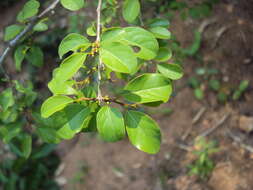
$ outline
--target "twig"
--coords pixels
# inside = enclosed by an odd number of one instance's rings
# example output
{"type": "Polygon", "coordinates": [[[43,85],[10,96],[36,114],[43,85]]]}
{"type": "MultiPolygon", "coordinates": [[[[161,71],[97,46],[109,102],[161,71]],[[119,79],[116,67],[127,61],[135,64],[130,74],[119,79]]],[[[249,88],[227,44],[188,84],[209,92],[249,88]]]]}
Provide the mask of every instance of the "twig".
{"type": "Polygon", "coordinates": [[[199,28],[198,31],[202,34],[208,26],[215,23],[216,21],[217,23],[217,19],[216,18],[212,18],[207,20],[206,20],[203,22],[202,23],[199,28]]]}
{"type": "Polygon", "coordinates": [[[218,42],[223,35],[225,34],[228,29],[232,27],[233,26],[223,26],[223,27],[219,29],[216,33],[216,39],[214,41],[212,49],[213,49],[217,46],[218,42]]]}
{"type": "Polygon", "coordinates": [[[214,127],[209,129],[205,131],[199,135],[197,136],[200,137],[205,137],[209,135],[215,131],[217,129],[223,125],[228,118],[229,118],[230,114],[225,114],[217,123],[214,127]]]}
{"type": "MultiPolygon", "coordinates": [[[[205,131],[197,136],[198,137],[205,137],[209,135],[215,131],[217,129],[223,125],[228,118],[229,118],[230,114],[225,114],[218,122],[215,126],[205,131]]],[[[192,149],[193,144],[194,146],[194,141],[189,144],[189,145],[181,143],[181,142],[176,144],[178,148],[183,149],[181,150],[191,151],[192,149]]]]}
{"type": "MultiPolygon", "coordinates": [[[[101,14],[102,0],[100,0],[98,1],[97,12],[97,34],[96,43],[99,48],[100,46],[100,42],[101,26],[101,14]]],[[[97,89],[98,93],[97,98],[100,104],[100,101],[101,103],[103,96],[102,98],[101,88],[100,90],[101,76],[102,61],[99,54],[99,62],[97,68],[98,68],[97,73],[98,71],[97,89]]]]}
{"type": "MultiPolygon", "coordinates": [[[[25,35],[29,33],[38,22],[41,19],[45,16],[51,11],[55,8],[60,1],[61,0],[55,0],[50,6],[43,11],[42,12],[42,13],[35,17],[31,19],[29,23],[26,26],[13,40],[9,41],[9,42],[6,48],[3,52],[0,58],[0,67],[3,68],[2,65],[4,61],[12,49],[22,40],[25,35]]],[[[6,74],[3,69],[3,73],[4,72],[6,76],[6,74]]],[[[9,78],[8,76],[7,79],[9,78]]]]}
{"type": "Polygon", "coordinates": [[[236,135],[232,132],[230,131],[232,130],[227,130],[227,133],[229,137],[243,148],[248,151],[252,153],[253,153],[253,147],[242,142],[244,141],[237,135],[236,135]]]}
{"type": "MultiPolygon", "coordinates": [[[[192,124],[196,124],[200,119],[202,117],[206,110],[206,107],[201,107],[199,111],[197,113],[192,120],[192,124]]],[[[192,130],[192,126],[190,126],[184,134],[181,139],[182,139],[183,142],[189,135],[192,130]]]]}
{"type": "Polygon", "coordinates": [[[128,104],[120,101],[115,98],[103,97],[97,98],[99,97],[93,98],[81,97],[83,98],[80,98],[75,100],[76,102],[85,101],[98,101],[103,102],[101,101],[108,103],[115,103],[125,107],[130,107],[135,108],[139,105],[137,104],[128,104]]]}

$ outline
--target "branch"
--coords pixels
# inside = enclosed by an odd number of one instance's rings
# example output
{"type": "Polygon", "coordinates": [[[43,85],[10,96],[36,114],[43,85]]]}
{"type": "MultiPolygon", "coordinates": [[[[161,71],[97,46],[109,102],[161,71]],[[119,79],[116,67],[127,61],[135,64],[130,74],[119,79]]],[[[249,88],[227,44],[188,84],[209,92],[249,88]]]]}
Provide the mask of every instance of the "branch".
{"type": "MultiPolygon", "coordinates": [[[[55,0],[52,4],[43,11],[42,12],[42,13],[35,17],[31,19],[29,23],[26,26],[14,39],[9,42],[6,48],[3,52],[0,58],[0,65],[1,69],[3,69],[2,65],[8,55],[13,48],[20,42],[22,38],[26,36],[26,34],[28,34],[38,22],[41,19],[47,15],[50,11],[54,10],[57,5],[60,1],[61,0],[55,0]]],[[[3,74],[7,75],[6,74],[6,73],[3,74]]],[[[2,71],[4,72],[4,70],[2,71]]],[[[8,76],[7,78],[9,78],[8,76]]]]}
{"type": "Polygon", "coordinates": [[[95,98],[91,98],[83,97],[75,100],[76,102],[85,101],[97,101],[102,102],[102,101],[106,103],[115,103],[125,107],[130,107],[135,108],[139,105],[137,104],[128,104],[120,101],[115,98],[103,97],[97,98],[99,97],[95,98]]]}
{"type": "MultiPolygon", "coordinates": [[[[102,0],[100,0],[98,1],[97,12],[97,34],[96,43],[99,49],[100,45],[100,41],[101,27],[101,14],[102,0]]],[[[102,61],[100,57],[99,55],[99,57],[98,70],[98,76],[97,85],[98,85],[97,89],[98,93],[97,98],[99,102],[100,103],[102,99],[102,96],[100,87],[101,75],[102,61]]]]}

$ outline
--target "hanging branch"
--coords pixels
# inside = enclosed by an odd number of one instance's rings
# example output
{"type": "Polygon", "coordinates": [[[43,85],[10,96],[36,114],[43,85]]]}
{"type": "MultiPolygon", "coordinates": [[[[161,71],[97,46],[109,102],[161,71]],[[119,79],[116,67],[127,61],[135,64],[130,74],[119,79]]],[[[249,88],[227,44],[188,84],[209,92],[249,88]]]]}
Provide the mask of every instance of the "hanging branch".
{"type": "MultiPolygon", "coordinates": [[[[31,19],[29,23],[26,26],[14,39],[10,41],[0,57],[0,65],[1,69],[3,69],[2,65],[4,61],[12,49],[17,46],[17,45],[23,37],[25,37],[33,28],[39,21],[41,19],[47,15],[50,12],[55,9],[55,8],[60,1],[61,0],[55,0],[54,2],[37,16],[31,19]]],[[[6,73],[4,73],[5,75],[6,77],[6,73]]],[[[7,77],[8,79],[8,76],[7,77]]]]}
{"type": "MultiPolygon", "coordinates": [[[[97,12],[97,34],[96,43],[98,49],[100,47],[100,43],[101,27],[101,14],[102,0],[100,0],[98,1],[97,12]]],[[[99,62],[97,68],[98,75],[97,84],[98,85],[97,88],[98,93],[97,98],[100,104],[100,102],[101,102],[103,98],[101,92],[100,86],[101,80],[101,75],[102,61],[99,55],[99,62]]]]}

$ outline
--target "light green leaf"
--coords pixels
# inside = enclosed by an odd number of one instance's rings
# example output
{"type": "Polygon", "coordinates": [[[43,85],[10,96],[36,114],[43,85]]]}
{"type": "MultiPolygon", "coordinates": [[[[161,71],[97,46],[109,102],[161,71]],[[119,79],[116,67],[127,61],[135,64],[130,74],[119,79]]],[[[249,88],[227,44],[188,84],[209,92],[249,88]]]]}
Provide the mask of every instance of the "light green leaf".
{"type": "Polygon", "coordinates": [[[88,39],[81,35],[76,33],[72,33],[68,35],[62,40],[62,41],[59,46],[58,52],[61,59],[62,57],[62,56],[70,51],[76,52],[75,51],[81,48],[84,50],[85,50],[91,45],[88,39]]]}
{"type": "Polygon", "coordinates": [[[83,1],[85,0],[61,0],[61,3],[63,7],[72,11],[76,11],[84,7],[85,2],[83,1]]]}
{"type": "Polygon", "coordinates": [[[159,102],[157,101],[167,102],[172,92],[172,86],[170,80],[166,78],[160,74],[156,73],[152,74],[144,74],[140,76],[137,77],[128,83],[125,88],[124,87],[125,92],[123,95],[126,100],[131,102],[142,103],[159,102]]]}
{"type": "Polygon", "coordinates": [[[15,102],[14,101],[13,93],[11,88],[7,88],[7,89],[2,92],[1,91],[0,98],[0,106],[2,107],[3,111],[6,111],[9,107],[13,106],[15,102]]]}
{"type": "Polygon", "coordinates": [[[131,73],[135,71],[137,66],[137,60],[134,54],[134,51],[129,46],[123,45],[119,43],[115,42],[111,43],[107,43],[102,45],[100,55],[102,60],[104,64],[112,70],[117,72],[126,73],[131,73]]]}
{"type": "Polygon", "coordinates": [[[65,114],[66,112],[66,117],[68,118],[68,122],[62,127],[57,131],[57,133],[61,138],[65,139],[69,139],[73,138],[75,134],[81,131],[82,129],[87,127],[90,120],[91,119],[90,108],[86,108],[85,106],[78,104],[72,104],[64,109],[65,114]]]}
{"type": "Polygon", "coordinates": [[[46,118],[50,116],[56,112],[60,111],[61,110],[69,104],[74,102],[75,101],[71,98],[66,96],[59,95],[57,95],[49,98],[43,103],[41,109],[41,113],[42,117],[46,118]]]}
{"type": "Polygon", "coordinates": [[[177,80],[181,78],[183,75],[183,71],[180,65],[176,64],[170,64],[165,63],[161,64],[158,64],[157,67],[159,72],[164,76],[168,78],[173,80],[177,80]]]}
{"type": "Polygon", "coordinates": [[[23,30],[24,26],[15,24],[7,27],[6,27],[4,35],[4,41],[8,41],[13,39],[14,38],[23,30]]]}
{"type": "Polygon", "coordinates": [[[59,95],[63,94],[68,95],[73,95],[77,94],[77,91],[72,87],[75,83],[76,82],[72,80],[68,81],[58,81],[58,80],[54,78],[48,83],[48,87],[53,94],[55,95],[59,95]]]}
{"type": "Polygon", "coordinates": [[[139,0],[125,0],[123,6],[123,16],[126,21],[130,23],[134,21],[138,16],[140,12],[140,4],[139,0]]]}
{"type": "Polygon", "coordinates": [[[33,29],[35,31],[40,32],[48,30],[48,25],[47,24],[43,22],[40,22],[36,24],[33,29]]]}
{"type": "Polygon", "coordinates": [[[105,106],[101,108],[97,114],[97,128],[99,133],[104,140],[110,142],[114,142],[122,139],[125,135],[125,131],[124,120],[122,115],[118,109],[109,107],[110,106],[105,106]]]}
{"type": "Polygon", "coordinates": [[[18,72],[19,71],[21,70],[21,64],[23,61],[25,57],[26,53],[26,52],[29,48],[29,47],[25,45],[20,45],[22,46],[18,46],[17,49],[16,49],[14,54],[15,66],[18,72]]]}
{"type": "Polygon", "coordinates": [[[62,81],[62,82],[66,81],[74,76],[76,73],[82,66],[86,58],[87,54],[83,53],[75,53],[65,59],[61,64],[56,73],[54,77],[57,81],[62,81]]]}
{"type": "Polygon", "coordinates": [[[26,57],[29,62],[33,65],[37,67],[39,67],[43,66],[44,60],[44,56],[43,52],[40,47],[36,46],[32,46],[29,50],[30,51],[27,51],[26,57]]]}
{"type": "Polygon", "coordinates": [[[160,150],[161,140],[161,135],[159,127],[157,123],[151,118],[147,115],[141,112],[135,111],[127,111],[125,118],[126,126],[127,133],[130,141],[136,148],[147,153],[154,154],[155,154],[160,150]]]}
{"type": "Polygon", "coordinates": [[[150,28],[149,31],[153,33],[156,38],[161,39],[170,39],[171,37],[171,33],[168,31],[169,30],[163,27],[152,27],[154,28],[150,28]]]}
{"type": "Polygon", "coordinates": [[[172,56],[172,51],[169,49],[165,47],[161,47],[158,52],[157,57],[156,55],[155,60],[159,61],[160,62],[165,62],[169,60],[172,56]]]}
{"type": "Polygon", "coordinates": [[[120,38],[120,41],[127,44],[132,46],[136,46],[141,49],[136,53],[136,56],[142,59],[147,60],[154,59],[152,58],[156,57],[159,47],[158,43],[153,34],[144,29],[137,27],[126,27],[128,28],[124,28],[125,33],[123,35],[121,40],[120,38]]]}
{"type": "Polygon", "coordinates": [[[17,21],[19,22],[23,22],[29,18],[30,18],[34,16],[38,13],[40,5],[40,3],[38,1],[34,0],[30,0],[27,2],[26,3],[23,8],[19,13],[17,17],[17,21]]]}

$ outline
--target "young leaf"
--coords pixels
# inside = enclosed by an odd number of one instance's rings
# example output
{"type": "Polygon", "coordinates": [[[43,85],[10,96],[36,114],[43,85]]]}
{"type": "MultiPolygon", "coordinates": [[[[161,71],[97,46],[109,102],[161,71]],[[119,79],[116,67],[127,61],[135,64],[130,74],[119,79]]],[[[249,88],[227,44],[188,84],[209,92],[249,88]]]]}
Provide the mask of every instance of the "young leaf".
{"type": "Polygon", "coordinates": [[[17,21],[20,22],[24,22],[25,20],[34,16],[38,13],[40,5],[40,3],[38,1],[34,0],[30,0],[27,2],[26,3],[23,8],[19,13],[17,17],[17,21]]]}
{"type": "Polygon", "coordinates": [[[101,108],[97,114],[97,128],[99,133],[104,140],[110,142],[114,142],[122,139],[125,135],[125,131],[124,120],[122,115],[118,109],[109,107],[110,106],[105,106],[101,108]]]}
{"type": "Polygon", "coordinates": [[[126,21],[130,23],[134,21],[138,16],[140,12],[140,4],[139,0],[125,0],[123,6],[123,16],[126,21]]]}
{"type": "Polygon", "coordinates": [[[126,27],[128,28],[124,28],[125,33],[120,35],[123,35],[121,39],[118,40],[120,41],[127,44],[132,46],[136,46],[140,48],[140,49],[136,54],[136,56],[142,59],[147,60],[154,59],[152,58],[156,57],[159,47],[158,43],[153,34],[144,29],[137,27],[126,27]]]}
{"type": "Polygon", "coordinates": [[[72,11],[76,11],[84,7],[85,2],[83,1],[85,0],[62,0],[60,1],[63,7],[72,11]]]}
{"type": "Polygon", "coordinates": [[[172,64],[165,63],[161,64],[158,64],[157,67],[159,72],[164,76],[168,78],[173,80],[177,80],[181,78],[183,75],[183,71],[181,67],[177,64],[172,64]]]}
{"type": "Polygon", "coordinates": [[[155,37],[159,39],[170,39],[171,37],[171,33],[168,31],[169,30],[163,27],[152,27],[154,28],[150,28],[149,31],[152,32],[155,37]]]}
{"type": "Polygon", "coordinates": [[[61,110],[69,104],[74,102],[74,100],[73,99],[66,96],[58,95],[57,96],[53,96],[47,99],[42,105],[41,109],[41,113],[42,117],[47,118],[56,112],[60,111],[61,110]]]}
{"type": "Polygon", "coordinates": [[[74,53],[63,61],[57,71],[54,77],[56,80],[64,82],[65,81],[66,81],[75,75],[77,71],[81,68],[86,58],[87,54],[83,53],[74,53]]]}
{"type": "Polygon", "coordinates": [[[111,43],[107,43],[102,46],[101,49],[100,55],[102,60],[104,64],[112,70],[117,72],[126,73],[131,73],[135,71],[137,66],[137,60],[132,49],[128,46],[115,42],[111,43]]]}
{"type": "Polygon", "coordinates": [[[25,57],[26,53],[26,51],[27,51],[29,47],[25,45],[21,45],[20,47],[19,45],[15,51],[14,56],[15,62],[15,66],[18,72],[19,71],[21,70],[21,64],[23,61],[25,57]]]}
{"type": "Polygon", "coordinates": [[[157,123],[151,118],[147,115],[141,112],[135,111],[127,111],[125,118],[126,126],[127,133],[130,141],[136,148],[147,153],[154,154],[155,154],[159,151],[161,143],[161,135],[159,127],[157,123]]]}
{"type": "Polygon", "coordinates": [[[43,66],[44,60],[44,56],[43,52],[40,47],[36,46],[32,46],[29,50],[26,55],[27,60],[33,65],[37,67],[39,67],[43,66]]]}
{"type": "Polygon", "coordinates": [[[86,108],[85,106],[77,104],[72,104],[64,109],[65,114],[66,112],[66,117],[68,118],[68,122],[62,127],[57,131],[57,133],[61,138],[65,139],[69,139],[73,138],[75,134],[81,131],[82,129],[87,127],[89,122],[91,118],[90,112],[90,108],[86,108]]]}
{"type": "Polygon", "coordinates": [[[2,107],[3,111],[5,111],[10,107],[14,105],[14,100],[13,93],[11,88],[7,88],[7,89],[2,92],[1,91],[0,98],[0,106],[2,107]]]}
{"type": "Polygon", "coordinates": [[[72,33],[68,35],[62,40],[62,41],[59,46],[58,52],[61,59],[62,58],[64,54],[69,53],[67,52],[72,51],[74,52],[80,48],[84,49],[84,50],[88,48],[90,45],[90,43],[88,39],[81,35],[76,33],[72,33]]]}
{"type": "Polygon", "coordinates": [[[155,73],[153,74],[144,74],[140,76],[139,76],[128,83],[126,87],[124,88],[125,92],[123,95],[126,100],[132,102],[140,103],[159,102],[157,101],[167,102],[172,92],[172,86],[170,80],[166,78],[160,74],[155,73]]]}
{"type": "Polygon", "coordinates": [[[155,60],[159,61],[160,62],[165,62],[169,60],[172,56],[172,51],[169,49],[165,47],[161,47],[158,52],[157,57],[156,55],[155,60]]]}
{"type": "Polygon", "coordinates": [[[6,27],[4,35],[4,41],[8,41],[13,39],[14,38],[23,30],[24,26],[15,24],[7,27],[6,27]]]}

